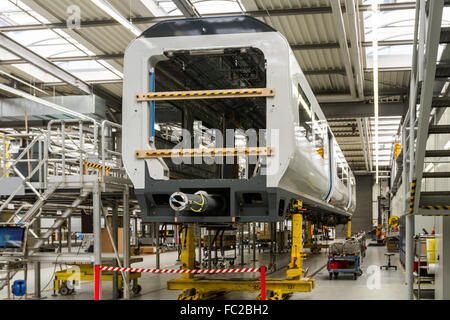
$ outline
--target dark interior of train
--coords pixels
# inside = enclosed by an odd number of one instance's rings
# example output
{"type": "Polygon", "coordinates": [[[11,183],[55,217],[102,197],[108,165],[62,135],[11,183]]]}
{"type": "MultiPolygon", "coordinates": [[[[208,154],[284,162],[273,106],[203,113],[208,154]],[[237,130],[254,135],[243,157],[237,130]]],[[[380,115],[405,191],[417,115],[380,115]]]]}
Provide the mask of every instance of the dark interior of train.
{"type": "MultiPolygon", "coordinates": [[[[157,149],[172,149],[183,140],[180,134],[180,129],[185,129],[191,133],[191,141],[183,141],[183,148],[204,147],[227,147],[230,142],[226,140],[225,129],[233,129],[243,133],[248,129],[253,129],[257,131],[266,127],[266,103],[265,98],[227,98],[217,99],[155,101],[155,141],[157,149]],[[223,144],[216,138],[215,133],[207,129],[218,129],[224,138],[223,144]]],[[[232,49],[189,51],[171,51],[165,52],[166,60],[158,62],[155,69],[155,91],[177,91],[266,88],[266,71],[264,54],[258,49],[252,48],[234,48],[232,49]]],[[[252,176],[254,169],[254,165],[246,166],[247,173],[243,173],[236,160],[233,165],[229,164],[195,164],[194,160],[189,164],[185,163],[176,165],[168,157],[165,161],[171,172],[171,179],[190,179],[194,178],[207,179],[233,179],[252,176]]],[[[246,142],[243,134],[240,142],[235,140],[235,146],[246,142]]]]}

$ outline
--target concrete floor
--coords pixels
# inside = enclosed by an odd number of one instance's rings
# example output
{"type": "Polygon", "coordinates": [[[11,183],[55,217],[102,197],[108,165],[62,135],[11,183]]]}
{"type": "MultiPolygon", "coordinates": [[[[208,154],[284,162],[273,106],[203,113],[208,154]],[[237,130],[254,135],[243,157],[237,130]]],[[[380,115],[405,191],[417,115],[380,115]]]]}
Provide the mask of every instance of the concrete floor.
{"type": "MultiPolygon", "coordinates": [[[[341,274],[337,279],[329,280],[328,271],[324,268],[315,274],[316,286],[311,293],[296,293],[291,296],[290,300],[356,300],[360,299],[367,300],[383,299],[394,300],[406,299],[406,286],[404,282],[404,275],[402,269],[386,271],[379,271],[379,266],[386,264],[385,247],[368,247],[367,253],[362,265],[363,274],[356,281],[349,275],[341,274]],[[379,276],[379,286],[374,288],[374,279],[379,276]],[[367,272],[369,267],[377,272],[371,274],[367,272]],[[372,284],[372,289],[368,284],[372,284]]],[[[176,299],[180,292],[166,290],[166,281],[180,276],[172,275],[143,273],[139,283],[142,287],[142,293],[133,298],[139,300],[167,300],[176,299]]],[[[83,282],[72,296],[52,296],[54,265],[42,265],[41,277],[42,297],[46,299],[69,300],[93,300],[93,282],[83,282]]],[[[327,252],[322,252],[314,255],[309,254],[304,264],[310,276],[325,265],[327,260],[327,252]]],[[[177,256],[176,252],[161,253],[161,268],[178,268],[180,262],[176,262],[177,256]]],[[[255,299],[257,293],[250,293],[230,292],[217,299],[255,299]]],[[[134,264],[133,267],[147,268],[156,266],[156,255],[146,255],[143,262],[134,264]]],[[[102,282],[102,299],[112,299],[112,282],[102,282]]],[[[268,266],[269,252],[257,254],[256,266],[263,264],[268,266]]],[[[289,262],[289,253],[277,255],[277,267],[283,267],[289,262]]],[[[28,274],[28,293],[34,293],[34,273],[32,269],[28,274]]],[[[250,260],[253,256],[245,249],[245,265],[250,267],[254,265],[250,260]]],[[[270,273],[267,277],[282,277],[285,273],[285,268],[276,272],[270,273]]],[[[5,299],[7,294],[5,287],[0,293],[0,299],[5,299]]],[[[392,263],[398,267],[398,254],[392,258],[392,263]]],[[[245,274],[246,277],[258,277],[258,274],[245,274]]],[[[23,274],[18,274],[14,279],[23,279],[23,274]]],[[[241,260],[238,256],[236,264],[241,260]]],[[[242,277],[242,274],[232,276],[242,277]]]]}

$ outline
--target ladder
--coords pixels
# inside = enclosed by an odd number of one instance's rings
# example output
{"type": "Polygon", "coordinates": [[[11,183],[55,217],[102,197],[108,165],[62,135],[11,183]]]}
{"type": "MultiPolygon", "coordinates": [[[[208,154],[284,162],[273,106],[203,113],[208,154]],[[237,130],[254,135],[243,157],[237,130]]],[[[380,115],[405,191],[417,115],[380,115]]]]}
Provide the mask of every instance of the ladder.
{"type": "Polygon", "coordinates": [[[450,61],[450,28],[442,28],[443,9],[448,3],[443,0],[423,1],[418,2],[415,31],[413,61],[411,76],[410,97],[409,109],[402,128],[403,162],[403,175],[402,180],[404,184],[405,213],[423,215],[450,215],[450,191],[421,191],[425,179],[442,179],[450,177],[450,172],[431,171],[432,168],[437,168],[440,163],[450,163],[450,162],[441,158],[450,157],[450,148],[428,149],[429,138],[445,134],[450,134],[450,124],[438,124],[446,108],[450,107],[449,90],[444,87],[450,76],[450,68],[443,61],[450,61]],[[441,43],[447,44],[441,58],[438,62],[438,48],[441,43]]]}

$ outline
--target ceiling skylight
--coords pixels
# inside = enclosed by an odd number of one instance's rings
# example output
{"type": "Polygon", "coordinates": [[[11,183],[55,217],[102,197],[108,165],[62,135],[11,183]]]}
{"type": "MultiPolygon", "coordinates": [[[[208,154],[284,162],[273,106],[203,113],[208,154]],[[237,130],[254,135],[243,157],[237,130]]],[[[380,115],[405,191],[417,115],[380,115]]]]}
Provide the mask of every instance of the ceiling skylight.
{"type": "MultiPolygon", "coordinates": [[[[96,54],[91,51],[62,30],[58,29],[51,30],[35,30],[8,32],[4,34],[16,41],[37,54],[46,58],[69,56],[92,56],[96,54]]],[[[27,6],[22,1],[0,1],[0,26],[30,24],[49,23],[49,21],[27,6]]],[[[89,81],[111,79],[118,79],[122,77],[122,73],[117,70],[105,61],[93,61],[84,62],[89,64],[91,70],[79,71],[78,62],[58,63],[66,71],[71,72],[75,70],[74,75],[85,81],[89,81]]],[[[38,82],[58,82],[59,80],[37,68],[28,64],[15,64],[14,67],[28,73],[38,82]]],[[[2,54],[2,59],[17,59],[17,57],[11,54],[7,56],[2,54]]]]}

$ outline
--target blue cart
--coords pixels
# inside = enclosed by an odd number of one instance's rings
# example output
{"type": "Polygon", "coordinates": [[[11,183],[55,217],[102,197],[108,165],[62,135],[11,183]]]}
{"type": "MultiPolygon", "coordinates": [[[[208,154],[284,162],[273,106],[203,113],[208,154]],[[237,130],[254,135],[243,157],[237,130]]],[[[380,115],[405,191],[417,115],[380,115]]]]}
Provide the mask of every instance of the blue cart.
{"type": "Polygon", "coordinates": [[[338,277],[339,273],[346,273],[353,274],[353,279],[356,280],[358,276],[362,275],[362,271],[360,268],[360,263],[361,259],[359,255],[351,255],[349,256],[329,256],[328,258],[327,269],[329,273],[330,280],[338,277]]]}

